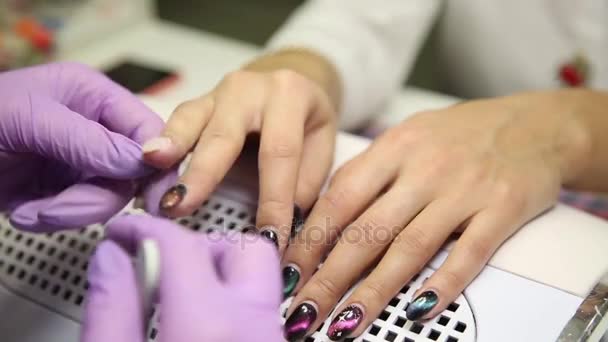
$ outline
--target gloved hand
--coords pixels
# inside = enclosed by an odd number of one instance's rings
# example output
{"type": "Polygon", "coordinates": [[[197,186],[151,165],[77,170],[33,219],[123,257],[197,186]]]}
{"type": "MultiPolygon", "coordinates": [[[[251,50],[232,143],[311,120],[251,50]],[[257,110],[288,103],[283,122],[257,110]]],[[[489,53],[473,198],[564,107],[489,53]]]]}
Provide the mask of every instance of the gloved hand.
{"type": "MultiPolygon", "coordinates": [[[[82,65],[71,63],[58,63],[29,68],[0,74],[0,188],[0,210],[7,209],[12,211],[10,219],[16,227],[37,232],[80,227],[94,223],[106,221],[124,207],[136,192],[137,180],[155,171],[143,164],[140,143],[159,134],[163,128],[163,121],[147,108],[133,95],[100,73],[82,65]]],[[[161,176],[157,175],[144,192],[148,210],[155,212],[161,195],[176,179],[176,172],[170,171],[161,176]]]]}
{"type": "Polygon", "coordinates": [[[135,273],[128,254],[134,252],[138,242],[144,239],[154,239],[159,247],[161,259],[159,292],[161,316],[159,331],[159,342],[252,341],[269,342],[282,341],[281,327],[278,310],[281,298],[281,286],[278,255],[274,246],[258,236],[253,234],[205,235],[189,232],[169,221],[149,216],[122,216],[112,220],[106,233],[109,239],[99,245],[91,261],[89,269],[89,289],[81,338],[81,342],[147,342],[144,330],[141,299],[137,291],[135,273]]]}

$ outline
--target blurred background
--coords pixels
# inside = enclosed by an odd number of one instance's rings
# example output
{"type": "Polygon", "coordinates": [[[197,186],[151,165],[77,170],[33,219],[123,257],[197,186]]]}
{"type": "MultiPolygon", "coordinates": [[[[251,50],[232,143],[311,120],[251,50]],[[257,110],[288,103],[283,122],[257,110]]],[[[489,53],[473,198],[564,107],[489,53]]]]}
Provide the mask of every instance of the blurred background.
{"type": "MultiPolygon", "coordinates": [[[[141,20],[155,16],[166,20],[231,38],[262,46],[272,34],[287,18],[291,12],[301,4],[304,0],[0,0],[0,70],[4,70],[43,62],[50,59],[58,51],[79,48],[93,40],[99,39],[125,29],[141,20]]],[[[436,89],[436,80],[433,74],[433,62],[432,43],[428,43],[422,51],[408,83],[424,88],[436,89]]]]}

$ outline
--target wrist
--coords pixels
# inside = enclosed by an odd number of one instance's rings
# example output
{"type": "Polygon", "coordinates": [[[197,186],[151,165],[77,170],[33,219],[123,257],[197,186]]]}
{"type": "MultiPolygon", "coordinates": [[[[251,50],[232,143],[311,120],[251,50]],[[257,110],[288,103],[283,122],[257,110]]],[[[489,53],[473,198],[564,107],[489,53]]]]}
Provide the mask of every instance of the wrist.
{"type": "Polygon", "coordinates": [[[554,110],[558,110],[561,114],[558,119],[562,121],[556,134],[556,138],[555,149],[558,154],[558,157],[562,179],[562,185],[568,186],[577,183],[581,174],[583,174],[590,164],[593,157],[592,149],[593,143],[593,133],[589,124],[588,115],[591,109],[588,105],[588,98],[589,94],[587,90],[579,89],[564,89],[550,93],[548,100],[554,103],[547,110],[549,114],[554,110]]]}
{"type": "Polygon", "coordinates": [[[578,135],[571,135],[573,150],[579,153],[578,164],[573,170],[570,178],[565,180],[564,185],[583,191],[608,191],[608,182],[606,178],[608,171],[608,164],[606,156],[606,151],[608,147],[605,130],[608,125],[608,117],[606,113],[608,106],[608,93],[587,89],[572,89],[561,91],[563,98],[568,104],[568,110],[572,111],[574,119],[574,127],[569,131],[578,130],[578,135]]]}
{"type": "Polygon", "coordinates": [[[342,85],[337,71],[333,64],[327,59],[319,54],[311,50],[300,48],[288,48],[266,55],[262,55],[244,66],[243,69],[252,71],[263,72],[270,72],[287,69],[294,71],[318,85],[326,94],[330,100],[336,113],[339,113],[342,95],[342,85]]]}
{"type": "Polygon", "coordinates": [[[561,185],[568,185],[575,181],[587,166],[591,157],[591,133],[583,115],[585,103],[584,96],[580,90],[572,89],[559,90],[521,93],[499,98],[504,108],[509,111],[511,120],[505,126],[515,128],[508,131],[507,139],[503,138],[507,144],[519,143],[527,146],[527,150],[535,154],[536,158],[540,158],[558,173],[561,185]]]}

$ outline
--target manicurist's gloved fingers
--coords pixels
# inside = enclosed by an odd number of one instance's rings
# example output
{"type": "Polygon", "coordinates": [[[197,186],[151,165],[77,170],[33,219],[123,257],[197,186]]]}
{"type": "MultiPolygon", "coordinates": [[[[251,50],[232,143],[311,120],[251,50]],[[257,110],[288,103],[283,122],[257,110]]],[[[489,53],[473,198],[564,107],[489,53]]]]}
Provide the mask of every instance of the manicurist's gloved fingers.
{"type": "Polygon", "coordinates": [[[113,241],[104,241],[97,248],[90,263],[88,278],[90,286],[86,303],[83,327],[81,333],[81,342],[103,342],[107,341],[120,342],[145,342],[142,305],[136,281],[136,276],[129,256],[113,241]]]}
{"type": "Polygon", "coordinates": [[[121,181],[98,178],[94,178],[85,182],[74,184],[55,196],[39,199],[24,201],[12,211],[10,218],[12,224],[21,229],[34,232],[53,232],[59,230],[81,228],[94,223],[105,222],[125,207],[136,192],[136,184],[132,181],[121,181]]]}
{"type": "Polygon", "coordinates": [[[227,234],[225,246],[219,258],[220,262],[220,270],[224,282],[231,292],[239,295],[245,301],[258,303],[272,307],[279,307],[281,300],[281,281],[279,273],[279,255],[274,244],[256,234],[235,234],[227,234]]]}
{"type": "MultiPolygon", "coordinates": [[[[73,88],[67,97],[60,100],[69,108],[88,119],[98,122],[110,131],[123,135],[141,145],[160,135],[165,125],[162,119],[133,94],[121,86],[113,82],[104,75],[86,66],[73,63],[60,63],[50,67],[60,71],[61,77],[69,77],[73,88]]],[[[177,177],[177,168],[172,168],[146,179],[143,194],[146,211],[158,215],[158,204],[162,195],[170,186],[174,184],[177,177]]],[[[149,164],[158,167],[163,165],[149,164]]]]}
{"type": "Polygon", "coordinates": [[[98,176],[115,179],[134,179],[150,174],[152,170],[143,163],[141,155],[141,145],[121,134],[116,133],[109,130],[97,122],[89,120],[59,103],[40,100],[34,96],[31,100],[31,113],[46,113],[50,115],[41,115],[17,122],[11,128],[21,133],[22,139],[12,143],[14,152],[34,153],[49,159],[63,162],[75,169],[98,176]]]}

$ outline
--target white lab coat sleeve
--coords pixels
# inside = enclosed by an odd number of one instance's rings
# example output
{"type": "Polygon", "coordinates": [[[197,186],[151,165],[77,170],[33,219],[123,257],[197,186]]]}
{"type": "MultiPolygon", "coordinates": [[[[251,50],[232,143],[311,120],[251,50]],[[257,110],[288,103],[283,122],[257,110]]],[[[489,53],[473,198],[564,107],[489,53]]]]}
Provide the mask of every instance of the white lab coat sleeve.
{"type": "Polygon", "coordinates": [[[299,8],[294,13],[269,41],[267,48],[271,51],[287,47],[302,47],[311,49],[322,55],[334,64],[339,74],[343,87],[343,99],[340,116],[340,125],[343,130],[358,127],[379,112],[393,93],[398,89],[409,72],[440,8],[441,0],[309,0],[299,8]]]}

